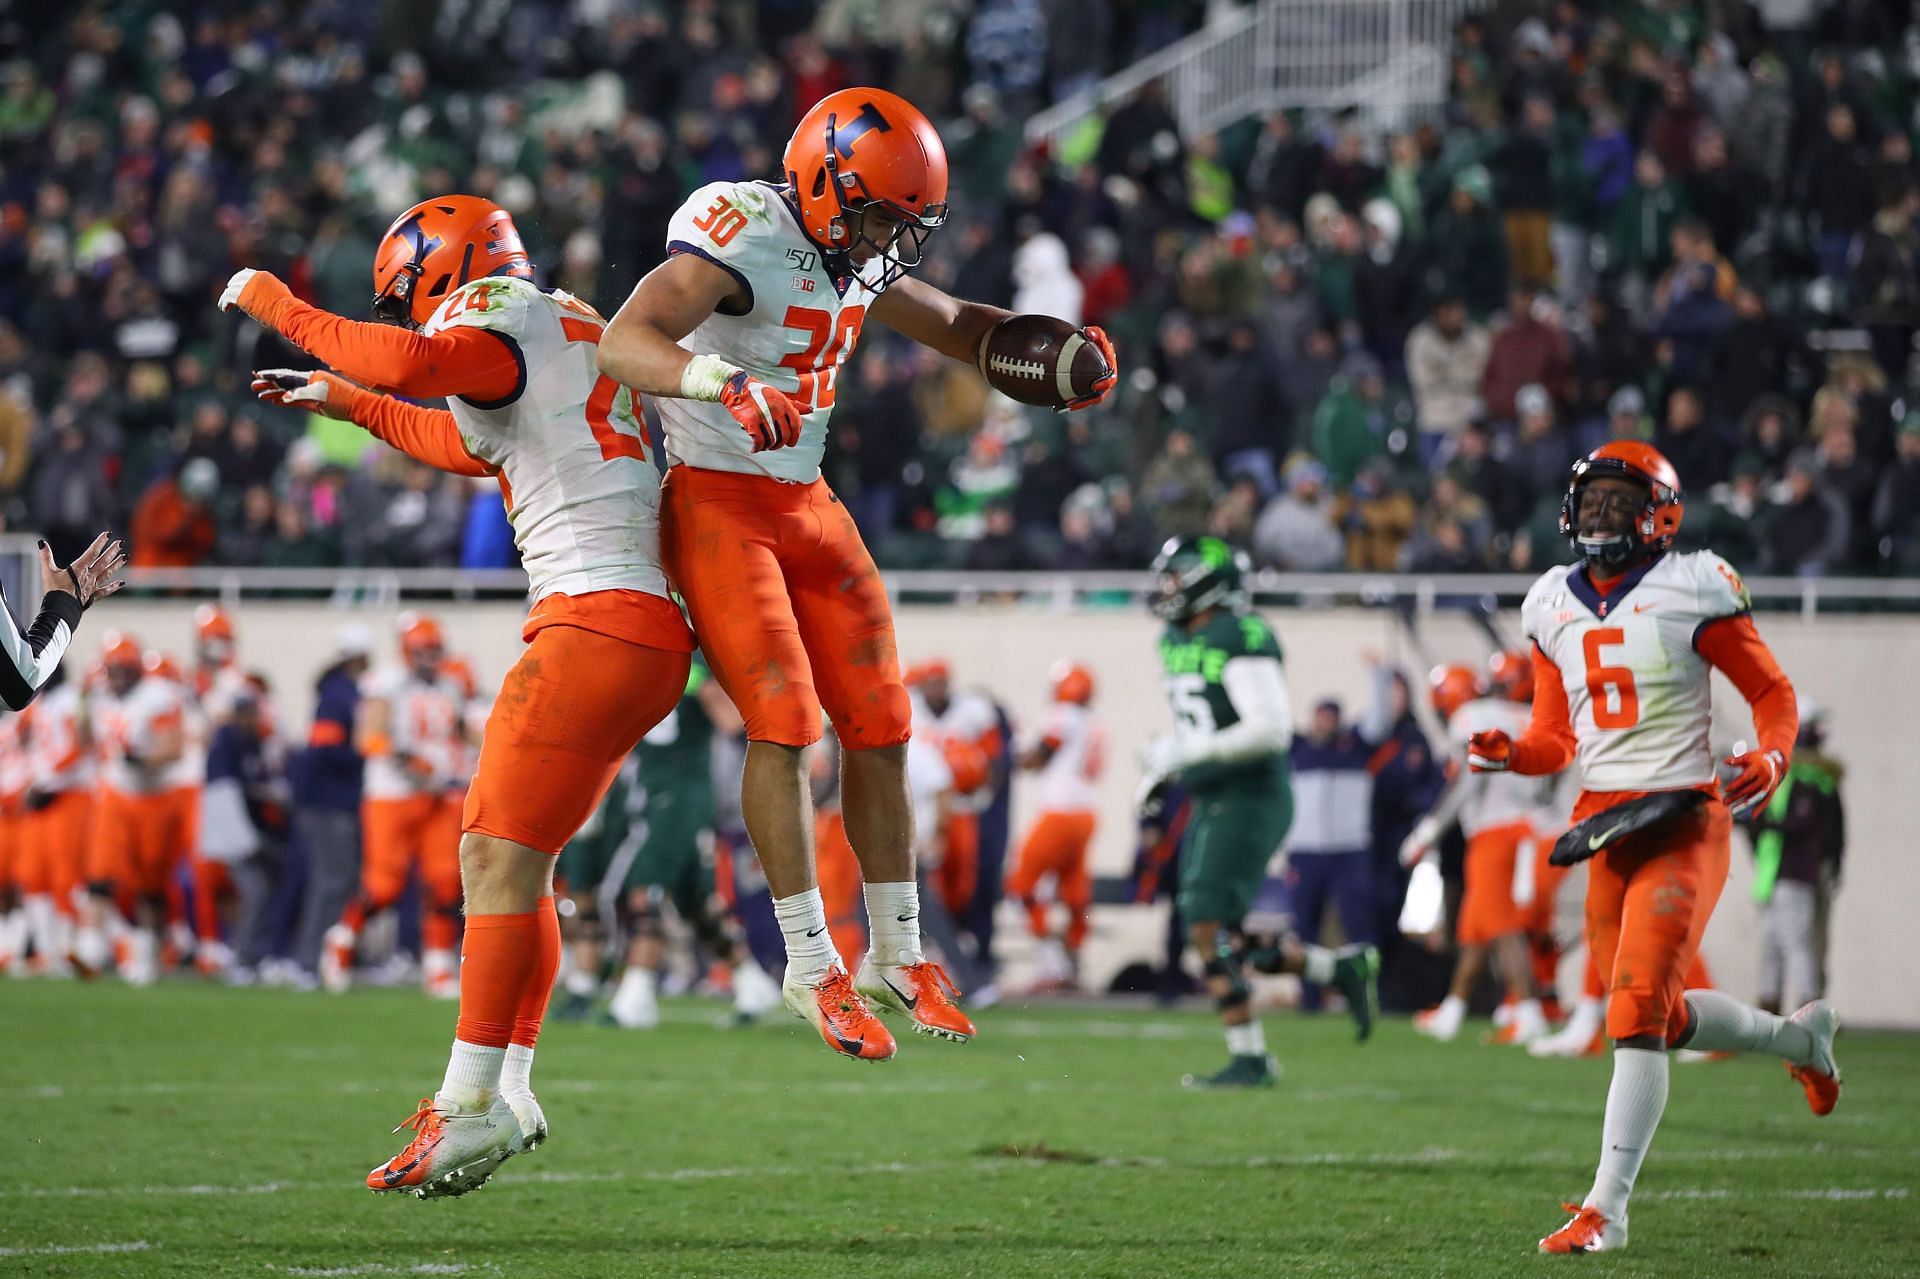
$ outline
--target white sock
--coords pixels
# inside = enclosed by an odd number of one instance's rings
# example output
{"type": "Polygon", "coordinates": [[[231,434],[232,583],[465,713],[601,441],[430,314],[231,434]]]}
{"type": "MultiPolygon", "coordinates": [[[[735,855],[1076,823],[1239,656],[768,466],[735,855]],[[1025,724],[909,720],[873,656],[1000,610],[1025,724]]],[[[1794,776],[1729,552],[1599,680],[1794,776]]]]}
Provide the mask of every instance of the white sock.
{"type": "Polygon", "coordinates": [[[828,931],[822,898],[817,888],[773,901],[775,915],[783,934],[788,961],[788,975],[802,985],[815,985],[839,960],[828,931]]]}
{"type": "Polygon", "coordinates": [[[1684,1047],[1705,1052],[1718,1051],[1772,1053],[1795,1065],[1810,1064],[1815,1048],[1811,1034],[1799,1024],[1751,1006],[1717,990],[1700,989],[1684,992],[1691,1013],[1692,1033],[1684,1047]]]}
{"type": "Polygon", "coordinates": [[[1257,1018],[1247,1023],[1239,1025],[1228,1024],[1225,1028],[1226,1039],[1230,1054],[1236,1056],[1265,1056],[1267,1050],[1261,1022],[1257,1018]]]}
{"type": "Polygon", "coordinates": [[[456,1038],[453,1043],[449,1065],[437,1098],[442,1105],[462,1113],[486,1111],[500,1087],[506,1049],[472,1044],[456,1038]]]}
{"type": "Polygon", "coordinates": [[[872,941],[870,951],[873,962],[880,965],[904,965],[917,963],[923,960],[919,920],[920,908],[916,881],[869,883],[863,889],[872,941]]]}
{"type": "Polygon", "coordinates": [[[1321,984],[1329,982],[1333,977],[1336,959],[1334,952],[1329,948],[1309,944],[1305,949],[1305,956],[1301,975],[1306,980],[1321,984]]]}
{"type": "Polygon", "coordinates": [[[590,999],[598,990],[598,983],[594,974],[578,967],[574,967],[567,974],[564,980],[564,987],[569,993],[590,999]]]}
{"type": "Polygon", "coordinates": [[[533,1047],[511,1043],[505,1051],[499,1078],[499,1090],[505,1096],[531,1095],[530,1073],[535,1051],[533,1047]]]}
{"type": "Polygon", "coordinates": [[[1516,1002],[1514,1009],[1514,1022],[1519,1032],[1524,1035],[1536,1035],[1546,1032],[1547,1024],[1539,1002],[1535,997],[1516,1002]]]}
{"type": "Polygon", "coordinates": [[[1437,1027],[1448,1027],[1456,1031],[1463,1021],[1467,1008],[1465,1000],[1449,993],[1436,1008],[1431,1024],[1437,1027]]]}
{"type": "Polygon", "coordinates": [[[1599,1209],[1609,1220],[1623,1225],[1627,1220],[1628,1200],[1643,1161],[1658,1126],[1668,1095],[1669,1063],[1666,1051],[1635,1048],[1616,1048],[1614,1055],[1614,1068],[1605,1110],[1601,1156],[1593,1188],[1583,1203],[1599,1209]]]}

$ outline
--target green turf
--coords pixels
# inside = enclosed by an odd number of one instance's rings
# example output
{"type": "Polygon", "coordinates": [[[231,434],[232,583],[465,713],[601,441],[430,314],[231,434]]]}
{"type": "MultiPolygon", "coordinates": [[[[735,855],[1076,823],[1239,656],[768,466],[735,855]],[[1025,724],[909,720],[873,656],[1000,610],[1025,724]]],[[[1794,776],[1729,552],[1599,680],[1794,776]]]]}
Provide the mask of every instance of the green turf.
{"type": "Polygon", "coordinates": [[[1850,1034],[1841,1040],[1848,1092],[1835,1116],[1815,1121],[1776,1062],[1675,1066],[1671,1105],[1635,1202],[1632,1250],[1616,1257],[1541,1259],[1531,1249],[1589,1181],[1606,1079],[1605,1062],[1535,1062],[1510,1050],[1423,1043],[1399,1020],[1356,1049],[1342,1019],[1267,1019],[1284,1071],[1278,1088],[1253,1094],[1185,1094],[1176,1077],[1222,1064],[1224,1047],[1205,1014],[1006,1006],[982,1017],[983,1038],[965,1047],[911,1038],[893,1063],[862,1066],[832,1058],[795,1023],[722,1031],[718,1005],[677,1001],[657,1033],[553,1025],[542,1042],[535,1080],[555,1133],[548,1148],[509,1163],[488,1188],[458,1201],[375,1198],[358,1187],[365,1170],[399,1149],[388,1131],[439,1078],[453,1013],[407,992],[360,991],[343,998],[169,984],[152,990],[17,982],[0,986],[0,1090],[11,1103],[0,1141],[0,1275],[252,1276],[342,1274],[836,1276],[1505,1276],[1568,1267],[1632,1276],[1912,1276],[1920,1273],[1913,1183],[1920,1180],[1920,1037],[1850,1034]]]}

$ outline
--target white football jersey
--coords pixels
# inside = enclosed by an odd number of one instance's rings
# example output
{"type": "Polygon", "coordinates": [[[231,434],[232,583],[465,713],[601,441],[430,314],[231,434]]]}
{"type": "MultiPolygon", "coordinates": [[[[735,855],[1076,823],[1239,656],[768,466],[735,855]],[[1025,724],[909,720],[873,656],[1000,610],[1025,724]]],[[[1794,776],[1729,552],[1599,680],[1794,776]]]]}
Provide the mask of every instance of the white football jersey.
{"type": "Polygon", "coordinates": [[[1097,784],[1105,764],[1105,731],[1086,707],[1071,703],[1055,703],[1049,710],[1041,730],[1041,740],[1053,745],[1053,751],[1038,773],[1038,806],[1044,812],[1088,812],[1097,807],[1097,784]]]}
{"type": "Polygon", "coordinates": [[[21,733],[26,713],[0,717],[0,797],[10,802],[24,793],[31,781],[31,763],[29,751],[21,733]]]}
{"type": "Polygon", "coordinates": [[[127,761],[129,754],[142,759],[153,750],[157,736],[168,728],[186,732],[186,705],[178,682],[148,674],[123,698],[114,698],[104,690],[93,699],[95,737],[101,751],[104,781],[109,788],[128,795],[160,794],[179,785],[181,761],[159,769],[137,767],[127,761]]]}
{"type": "Polygon", "coordinates": [[[361,689],[363,699],[386,702],[391,754],[370,757],[366,762],[364,793],[370,799],[404,798],[445,789],[449,782],[461,776],[466,750],[461,738],[463,694],[450,679],[421,680],[404,667],[386,667],[364,678],[361,689]],[[430,766],[425,772],[403,766],[397,757],[412,756],[430,766]]]}
{"type": "MultiPolygon", "coordinates": [[[[1541,779],[1510,773],[1464,774],[1458,783],[1463,787],[1457,815],[1463,834],[1469,838],[1488,829],[1534,818],[1547,788],[1541,779]]],[[[1468,741],[1474,733],[1498,729],[1516,738],[1525,732],[1531,715],[1527,707],[1504,698],[1482,697],[1463,703],[1447,721],[1447,734],[1464,771],[1468,741]]]]}
{"type": "Polygon", "coordinates": [[[1700,630],[1710,622],[1748,612],[1751,600],[1738,574],[1719,555],[1706,552],[1667,554],[1627,576],[1602,599],[1579,566],[1549,569],[1531,588],[1521,609],[1524,629],[1561,671],[1578,750],[1577,758],[1584,789],[1600,792],[1676,789],[1711,783],[1716,777],[1710,745],[1710,666],[1693,647],[1700,630]]]}
{"type": "Polygon", "coordinates": [[[55,793],[92,787],[95,775],[94,762],[88,751],[81,749],[81,692],[74,682],[70,681],[52,692],[41,695],[29,708],[32,715],[32,738],[29,749],[29,768],[32,784],[42,791],[55,793]]]}
{"type": "Polygon", "coordinates": [[[669,220],[668,253],[690,253],[713,262],[733,276],[751,303],[741,315],[711,314],[682,343],[697,354],[712,354],[789,395],[801,415],[802,433],[797,446],[754,453],[749,435],[720,403],[662,397],[657,401],[670,462],[715,470],[767,475],[784,481],[810,483],[819,477],[838,369],[853,352],[875,291],[867,283],[885,268],[876,258],[851,277],[834,278],[819,247],[806,234],[781,188],[765,182],[719,182],[697,189],[669,220]]]}
{"type": "Polygon", "coordinates": [[[952,790],[953,777],[942,751],[930,741],[915,737],[907,743],[906,774],[914,818],[916,839],[920,846],[921,855],[936,865],[943,850],[939,798],[952,790]]]}
{"type": "MultiPolygon", "coordinates": [[[[999,722],[992,703],[984,696],[968,689],[953,692],[944,713],[935,715],[917,688],[910,691],[912,732],[915,738],[923,737],[943,752],[950,741],[980,745],[983,749],[997,740],[999,722]]],[[[957,812],[980,811],[991,799],[991,787],[983,785],[975,791],[957,795],[954,806],[957,812]]]]}
{"type": "Polygon", "coordinates": [[[544,293],[528,280],[492,277],[470,282],[453,293],[424,327],[428,336],[458,327],[483,328],[507,340],[522,368],[520,394],[502,403],[474,403],[455,396],[447,399],[468,453],[496,469],[534,601],[556,593],[577,595],[623,588],[667,596],[659,554],[659,479],[630,390],[596,371],[596,349],[605,321],[593,308],[563,292],[544,293]]]}

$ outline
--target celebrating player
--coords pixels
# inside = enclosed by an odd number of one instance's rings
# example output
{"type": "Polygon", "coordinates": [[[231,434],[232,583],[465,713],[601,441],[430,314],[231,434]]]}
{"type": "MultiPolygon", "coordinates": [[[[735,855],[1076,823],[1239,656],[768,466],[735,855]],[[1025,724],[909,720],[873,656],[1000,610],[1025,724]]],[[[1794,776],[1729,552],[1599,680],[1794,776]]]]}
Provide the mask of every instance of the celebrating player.
{"type": "Polygon", "coordinates": [[[1570,1221],[1540,1242],[1543,1253],[1619,1250],[1628,1244],[1628,1198],[1664,1110],[1668,1089],[1668,1048],[1763,1052],[1783,1057],[1816,1116],[1830,1113],[1840,1096],[1840,1074],[1831,1051],[1838,1013],[1819,1000],[1782,1019],[1715,991],[1684,989],[1684,979],[1728,874],[1731,817],[1760,807],[1784,777],[1798,727],[1794,691],[1753,625],[1748,594],[1736,571],[1712,552],[1671,553],[1684,511],[1679,477],[1666,458],[1645,443],[1618,440],[1575,463],[1559,522],[1582,562],[1543,573],[1523,603],[1523,623],[1533,642],[1535,685],[1530,725],[1519,737],[1495,728],[1472,735],[1468,760],[1475,771],[1546,775],[1577,761],[1583,787],[1565,843],[1592,855],[1586,905],[1587,940],[1607,986],[1606,1028],[1616,1047],[1596,1181],[1570,1221]],[[1758,747],[1722,761],[1731,775],[1719,786],[1710,749],[1710,671],[1724,672],[1752,708],[1758,747]]]}
{"type": "Polygon", "coordinates": [[[1211,1078],[1186,1077],[1189,1086],[1232,1087],[1271,1086],[1278,1072],[1253,1009],[1244,968],[1293,973],[1333,986],[1346,996],[1363,1038],[1371,1032],[1379,953],[1371,946],[1350,946],[1339,953],[1289,937],[1248,952],[1240,929],[1292,821],[1289,763],[1293,723],[1278,641],[1264,620],[1249,609],[1242,583],[1243,559],[1217,538],[1168,541],[1153,565],[1158,584],[1151,607],[1168,625],[1160,646],[1174,733],[1150,742],[1142,754],[1146,794],[1175,777],[1191,795],[1191,814],[1181,849],[1177,906],[1220,1012],[1232,1060],[1211,1078]]]}
{"type": "MultiPolygon", "coordinates": [[[[785,150],[784,184],[721,182],[698,189],[669,222],[669,259],[643,279],[609,326],[598,351],[601,371],[658,400],[671,466],[664,486],[663,553],[717,679],[744,716],[749,743],[741,794],[746,824],[765,871],[789,954],[784,999],[838,1051],[856,1059],[888,1059],[895,1043],[865,1002],[909,1015],[918,1031],[964,1040],[975,1030],[947,993],[944,972],[922,955],[905,748],[911,728],[885,588],[847,510],[821,479],[820,464],[839,371],[869,318],[956,360],[973,361],[1005,310],[957,300],[910,276],[926,239],[947,217],[947,164],[942,144],[924,114],[893,94],[858,87],[830,94],[804,115],[785,150]],[[861,865],[873,937],[857,981],[849,978],[830,938],[817,882],[805,748],[820,738],[823,706],[844,746],[843,797],[846,832],[861,865]]],[[[1070,408],[1096,403],[1115,383],[1111,372],[1070,408]]],[[[1083,336],[1115,364],[1105,336],[1092,328],[1083,336]]]]}
{"type": "Polygon", "coordinates": [[[1053,701],[1038,736],[1019,751],[1018,764],[1038,772],[1040,814],[1024,839],[1005,890],[1026,907],[1032,933],[1041,946],[1041,983],[1070,981],[1077,975],[1079,953],[1086,936],[1092,887],[1086,861],[1096,822],[1096,787],[1104,765],[1106,735],[1091,711],[1096,685],[1091,671],[1084,665],[1064,661],[1056,664],[1050,676],[1053,701]],[[1045,905],[1037,895],[1040,882],[1050,876],[1054,882],[1054,897],[1068,910],[1068,923],[1062,942],[1053,942],[1045,905]]]}
{"type": "Polygon", "coordinates": [[[658,556],[658,477],[628,391],[595,371],[593,353],[605,323],[590,306],[562,292],[540,292],[512,218],[487,200],[459,195],[431,198],[399,215],[381,242],[374,266],[376,324],[353,322],[306,305],[270,274],[243,269],[230,280],[219,304],[242,310],[337,372],[267,371],[253,385],[262,399],[348,419],[429,466],[463,475],[498,477],[535,602],[522,633],[529,647],[506,677],[489,719],[462,821],[461,878],[467,915],[456,1038],[442,1088],[407,1121],[416,1136],[398,1156],[368,1175],[368,1187],[430,1196],[462,1193],[484,1183],[498,1162],[545,1139],[548,1126],[528,1084],[533,1052],[559,961],[559,924],[552,900],[553,860],[594,807],[634,744],[671,709],[685,685],[693,642],[669,596],[658,556]],[[420,408],[374,391],[449,399],[446,411],[420,408]]]}

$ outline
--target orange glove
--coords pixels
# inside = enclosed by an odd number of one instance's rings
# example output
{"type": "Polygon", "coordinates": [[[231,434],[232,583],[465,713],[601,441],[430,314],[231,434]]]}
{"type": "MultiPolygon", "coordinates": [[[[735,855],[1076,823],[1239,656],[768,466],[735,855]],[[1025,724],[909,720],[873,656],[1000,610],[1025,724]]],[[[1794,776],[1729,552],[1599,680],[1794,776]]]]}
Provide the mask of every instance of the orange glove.
{"type": "Polygon", "coordinates": [[[800,414],[786,393],[754,379],[743,370],[727,378],[718,400],[754,441],[753,453],[794,446],[799,442],[801,431],[800,414]]]}
{"type": "Polygon", "coordinates": [[[1507,731],[1497,729],[1473,733],[1469,740],[1468,761],[1471,770],[1475,772],[1506,772],[1510,768],[1512,741],[1507,731]]]}
{"type": "Polygon", "coordinates": [[[1734,776],[1722,782],[1721,793],[1724,801],[1735,816],[1744,817],[1763,806],[1787,773],[1787,760],[1780,751],[1751,751],[1727,757],[1722,763],[1735,771],[1734,776]]]}
{"type": "Polygon", "coordinates": [[[1062,411],[1071,412],[1101,403],[1110,395],[1118,380],[1118,361],[1113,345],[1103,329],[1097,326],[1087,326],[1081,330],[1081,336],[1099,350],[1106,362],[1109,373],[1095,383],[1089,394],[1066,404],[1062,411]]]}
{"type": "Polygon", "coordinates": [[[273,369],[254,372],[251,389],[261,401],[278,406],[300,407],[329,418],[349,420],[352,400],[360,390],[356,385],[330,372],[283,369],[273,369]]]}

